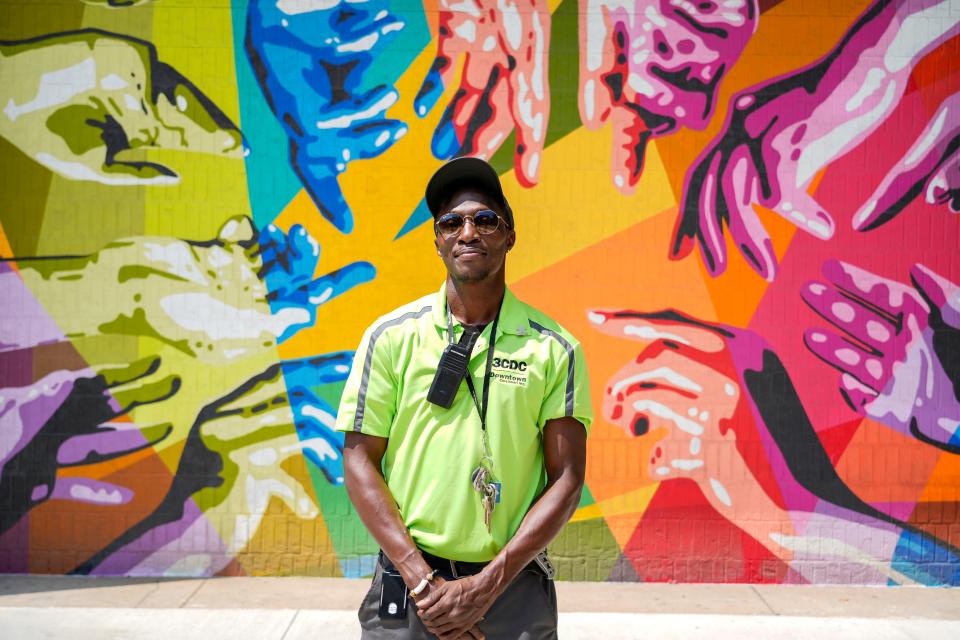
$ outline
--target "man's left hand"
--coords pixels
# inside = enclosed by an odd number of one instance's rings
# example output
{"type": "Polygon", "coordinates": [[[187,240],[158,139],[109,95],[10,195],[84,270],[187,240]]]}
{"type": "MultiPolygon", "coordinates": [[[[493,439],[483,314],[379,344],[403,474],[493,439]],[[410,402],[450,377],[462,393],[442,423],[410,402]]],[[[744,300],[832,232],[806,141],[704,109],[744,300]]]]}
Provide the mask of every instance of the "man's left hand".
{"type": "Polygon", "coordinates": [[[427,629],[442,640],[449,638],[471,637],[470,631],[478,632],[475,626],[494,602],[497,594],[485,585],[479,576],[471,576],[447,582],[438,576],[431,584],[426,594],[416,602],[420,617],[427,629]]]}

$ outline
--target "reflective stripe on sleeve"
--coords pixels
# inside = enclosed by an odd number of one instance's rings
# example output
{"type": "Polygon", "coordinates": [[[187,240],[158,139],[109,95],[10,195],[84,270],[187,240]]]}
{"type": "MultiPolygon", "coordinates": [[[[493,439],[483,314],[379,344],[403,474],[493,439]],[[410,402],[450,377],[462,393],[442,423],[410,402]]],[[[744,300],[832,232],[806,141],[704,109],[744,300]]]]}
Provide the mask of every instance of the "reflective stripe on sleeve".
{"type": "Polygon", "coordinates": [[[557,340],[566,351],[568,359],[568,374],[565,397],[565,416],[572,417],[574,413],[574,394],[575,382],[574,378],[575,368],[575,358],[573,346],[564,338],[560,334],[537,323],[531,319],[529,323],[532,328],[543,335],[549,336],[557,340]]]}
{"type": "Polygon", "coordinates": [[[353,431],[361,432],[365,408],[365,403],[375,343],[382,333],[387,329],[401,324],[409,320],[419,318],[432,310],[432,305],[428,305],[417,311],[406,313],[396,318],[386,321],[380,325],[371,333],[364,362],[358,393],[357,407],[354,420],[353,431]]]}

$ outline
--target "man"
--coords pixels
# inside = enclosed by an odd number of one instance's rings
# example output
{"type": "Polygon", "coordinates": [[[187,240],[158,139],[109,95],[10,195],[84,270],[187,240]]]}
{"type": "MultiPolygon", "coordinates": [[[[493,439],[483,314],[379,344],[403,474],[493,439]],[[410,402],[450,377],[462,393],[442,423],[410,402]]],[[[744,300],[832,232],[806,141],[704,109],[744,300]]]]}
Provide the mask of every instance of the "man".
{"type": "Polygon", "coordinates": [[[578,506],[584,476],[586,435],[592,416],[585,362],[579,343],[558,324],[516,298],[505,286],[505,258],[515,243],[514,219],[495,171],[484,160],[460,157],[439,168],[426,187],[426,202],[434,218],[435,247],[448,272],[442,289],[378,319],[363,336],[340,406],[336,428],[346,432],[344,462],[348,494],[362,520],[382,549],[372,586],[359,611],[363,638],[556,638],[557,610],[551,569],[542,552],[578,506]]]}

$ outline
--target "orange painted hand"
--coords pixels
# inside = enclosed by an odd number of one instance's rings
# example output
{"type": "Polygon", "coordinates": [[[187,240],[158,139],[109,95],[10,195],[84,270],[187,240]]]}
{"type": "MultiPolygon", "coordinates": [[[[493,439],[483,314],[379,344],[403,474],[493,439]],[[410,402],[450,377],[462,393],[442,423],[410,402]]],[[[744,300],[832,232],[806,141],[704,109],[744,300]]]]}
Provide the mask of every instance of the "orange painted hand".
{"type": "Polygon", "coordinates": [[[603,411],[605,418],[633,436],[655,439],[647,465],[650,478],[657,480],[690,478],[700,485],[708,499],[722,507],[730,507],[735,499],[734,493],[743,490],[745,464],[737,450],[736,435],[730,426],[741,401],[742,388],[726,343],[734,334],[724,327],[706,324],[671,311],[648,313],[621,311],[593,311],[589,318],[603,333],[649,343],[638,356],[624,367],[609,381],[604,398],[603,411]]]}
{"type": "Polygon", "coordinates": [[[545,0],[440,0],[439,29],[437,56],[415,99],[415,109],[421,118],[428,113],[454,78],[460,56],[466,56],[460,85],[439,123],[433,136],[432,151],[436,157],[445,159],[465,155],[490,159],[512,131],[516,130],[515,169],[518,180],[527,187],[537,183],[549,116],[548,57],[550,34],[550,12],[545,0]]]}
{"type": "MultiPolygon", "coordinates": [[[[588,317],[602,332],[648,344],[639,355],[610,379],[604,399],[604,416],[633,436],[655,439],[648,467],[653,479],[693,479],[716,511],[785,562],[804,580],[823,580],[825,575],[865,575],[868,582],[914,583],[915,577],[900,572],[896,558],[909,553],[948,553],[935,538],[873,507],[856,496],[837,474],[809,420],[781,361],[761,337],[747,330],[705,322],[673,312],[593,311],[588,317]]],[[[932,584],[956,582],[955,575],[929,578],[932,584]]]]}
{"type": "Polygon", "coordinates": [[[675,312],[592,311],[589,318],[605,333],[647,343],[647,347],[609,382],[604,407],[606,418],[632,435],[658,437],[649,465],[652,478],[662,480],[685,476],[698,482],[705,496],[718,511],[742,523],[750,515],[773,518],[777,510],[808,510],[819,500],[881,520],[892,521],[856,496],[837,474],[805,410],[783,364],[764,339],[753,332],[691,318],[675,312]]]}

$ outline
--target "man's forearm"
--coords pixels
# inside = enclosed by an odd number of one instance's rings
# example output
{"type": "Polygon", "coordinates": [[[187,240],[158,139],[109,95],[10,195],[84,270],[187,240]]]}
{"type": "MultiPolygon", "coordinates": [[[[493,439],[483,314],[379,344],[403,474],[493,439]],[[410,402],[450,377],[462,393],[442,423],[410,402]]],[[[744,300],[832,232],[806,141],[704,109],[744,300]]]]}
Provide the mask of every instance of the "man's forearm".
{"type": "Polygon", "coordinates": [[[348,495],[363,523],[385,553],[401,574],[408,587],[414,588],[431,570],[422,557],[403,522],[397,505],[385,482],[381,471],[363,453],[353,452],[349,454],[345,453],[345,478],[348,495]]]}
{"type": "Polygon", "coordinates": [[[500,594],[520,572],[526,566],[547,546],[566,524],[578,506],[583,484],[583,477],[569,470],[548,485],[524,518],[517,532],[482,572],[484,579],[489,581],[490,588],[500,594]]]}

